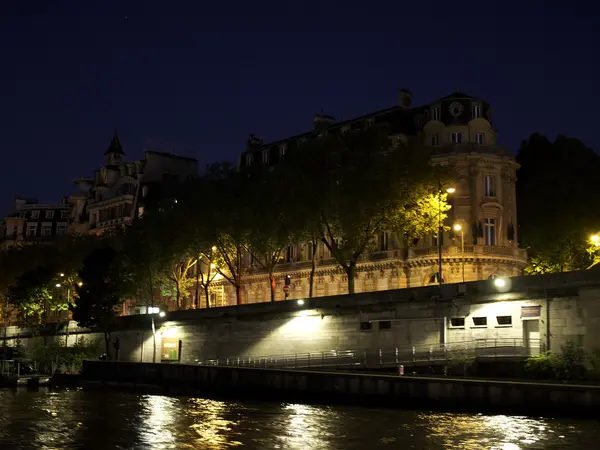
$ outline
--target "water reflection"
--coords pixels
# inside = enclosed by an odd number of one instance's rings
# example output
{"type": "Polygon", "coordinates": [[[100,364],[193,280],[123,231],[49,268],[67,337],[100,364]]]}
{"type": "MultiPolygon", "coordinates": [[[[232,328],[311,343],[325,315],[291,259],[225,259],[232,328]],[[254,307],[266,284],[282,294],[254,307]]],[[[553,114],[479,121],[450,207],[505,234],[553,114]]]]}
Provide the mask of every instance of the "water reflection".
{"type": "Polygon", "coordinates": [[[179,402],[177,398],[155,395],[143,395],[140,399],[140,405],[142,409],[144,427],[140,431],[139,437],[142,443],[157,449],[171,448],[171,445],[175,443],[175,438],[171,429],[175,422],[175,410],[179,402]]]}
{"type": "Polygon", "coordinates": [[[423,421],[428,430],[428,437],[435,442],[442,442],[445,449],[457,449],[474,450],[483,448],[493,450],[513,450],[554,448],[553,444],[563,449],[561,440],[565,438],[564,433],[568,433],[570,429],[564,430],[557,434],[547,419],[541,419],[515,416],[495,415],[491,416],[459,414],[421,414],[419,419],[423,421]]]}
{"type": "Polygon", "coordinates": [[[497,415],[493,416],[470,414],[445,414],[383,409],[366,409],[335,406],[314,406],[299,404],[221,401],[202,398],[143,395],[133,393],[69,391],[52,392],[41,390],[37,392],[0,390],[0,449],[55,450],[84,449],[88,450],[133,449],[197,449],[222,450],[237,447],[248,449],[332,450],[337,449],[426,449],[503,450],[566,449],[589,450],[598,448],[600,429],[598,422],[569,421],[497,415]]]}
{"type": "Polygon", "coordinates": [[[199,448],[212,449],[222,449],[228,447],[235,447],[243,444],[235,439],[241,433],[235,429],[240,420],[229,420],[225,416],[229,408],[228,404],[224,402],[206,399],[192,398],[187,403],[186,413],[192,420],[190,427],[198,436],[195,441],[199,448]]]}

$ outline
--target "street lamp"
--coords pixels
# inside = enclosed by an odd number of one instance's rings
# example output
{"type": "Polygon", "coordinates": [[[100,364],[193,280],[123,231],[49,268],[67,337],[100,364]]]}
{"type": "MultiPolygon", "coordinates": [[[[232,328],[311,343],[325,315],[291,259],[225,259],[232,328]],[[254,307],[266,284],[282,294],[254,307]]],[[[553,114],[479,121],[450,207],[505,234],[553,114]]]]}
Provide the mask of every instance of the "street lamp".
{"type": "MultiPolygon", "coordinates": [[[[438,236],[437,240],[438,248],[438,262],[439,266],[438,279],[440,286],[443,282],[443,278],[442,269],[443,264],[442,259],[442,244],[443,230],[443,226],[441,218],[441,204],[442,188],[441,183],[438,187],[438,236]]],[[[456,190],[453,186],[446,189],[446,194],[453,194],[456,190]]]]}
{"type": "Polygon", "coordinates": [[[462,230],[462,226],[459,224],[455,224],[453,228],[454,228],[454,230],[461,233],[461,243],[462,263],[462,278],[463,284],[465,281],[465,259],[464,238],[464,230],[462,230]]]}
{"type": "Polygon", "coordinates": [[[156,336],[155,319],[155,315],[157,315],[161,318],[165,317],[165,312],[161,311],[159,307],[150,306],[152,307],[148,307],[148,312],[151,316],[151,320],[153,340],[153,363],[157,362],[156,361],[156,336]]]}
{"type": "Polygon", "coordinates": [[[500,289],[505,287],[506,285],[506,280],[503,278],[496,278],[495,277],[494,282],[495,287],[500,289]]]}

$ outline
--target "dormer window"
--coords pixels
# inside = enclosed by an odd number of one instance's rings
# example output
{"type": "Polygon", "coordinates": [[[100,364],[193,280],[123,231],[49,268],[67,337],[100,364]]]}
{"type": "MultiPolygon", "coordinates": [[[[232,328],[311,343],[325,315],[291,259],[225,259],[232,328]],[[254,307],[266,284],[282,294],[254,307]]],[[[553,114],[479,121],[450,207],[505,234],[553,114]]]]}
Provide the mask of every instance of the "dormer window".
{"type": "Polygon", "coordinates": [[[366,127],[370,127],[374,125],[375,121],[375,119],[373,118],[369,118],[365,120],[366,127]]]}
{"type": "Polygon", "coordinates": [[[431,116],[432,120],[440,121],[441,119],[441,111],[439,107],[433,107],[431,110],[431,116]]]}
{"type": "Polygon", "coordinates": [[[481,105],[477,103],[476,103],[472,105],[472,117],[475,118],[480,118],[481,116],[481,105]]]}
{"type": "Polygon", "coordinates": [[[45,214],[45,218],[48,219],[52,219],[54,216],[54,211],[46,211],[45,214]]]}
{"type": "Polygon", "coordinates": [[[253,165],[254,157],[255,156],[251,153],[247,153],[249,154],[246,154],[246,166],[249,167],[253,165]]]}
{"type": "Polygon", "coordinates": [[[264,165],[268,165],[269,163],[269,149],[264,149],[262,152],[262,161],[264,165]]]}
{"type": "Polygon", "coordinates": [[[281,158],[285,156],[287,151],[287,145],[285,144],[283,144],[279,146],[279,154],[281,158]]]}
{"type": "Polygon", "coordinates": [[[32,219],[36,219],[39,218],[39,211],[36,210],[31,212],[31,217],[32,219]]]}

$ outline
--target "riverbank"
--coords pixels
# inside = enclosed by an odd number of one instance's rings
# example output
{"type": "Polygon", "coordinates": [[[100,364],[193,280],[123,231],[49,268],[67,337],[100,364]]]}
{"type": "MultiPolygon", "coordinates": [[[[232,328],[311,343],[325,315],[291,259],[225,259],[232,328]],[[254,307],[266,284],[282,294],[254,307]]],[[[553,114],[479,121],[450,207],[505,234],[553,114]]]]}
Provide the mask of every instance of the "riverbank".
{"type": "Polygon", "coordinates": [[[568,384],[481,380],[451,378],[419,377],[331,372],[323,372],[194,365],[85,361],[80,381],[84,387],[106,387],[160,391],[175,394],[216,395],[220,396],[255,397],[280,401],[356,404],[402,408],[489,412],[524,415],[563,416],[570,417],[600,417],[600,386],[568,384]]]}

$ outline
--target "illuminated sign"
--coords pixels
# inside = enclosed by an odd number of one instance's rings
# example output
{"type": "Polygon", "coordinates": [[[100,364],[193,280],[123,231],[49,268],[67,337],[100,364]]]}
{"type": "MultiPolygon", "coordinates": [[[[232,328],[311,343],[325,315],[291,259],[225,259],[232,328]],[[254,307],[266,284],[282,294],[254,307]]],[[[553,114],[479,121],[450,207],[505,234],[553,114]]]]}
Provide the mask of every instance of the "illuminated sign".
{"type": "Polygon", "coordinates": [[[175,338],[163,338],[161,344],[161,361],[179,361],[180,357],[180,340],[175,338]]]}

